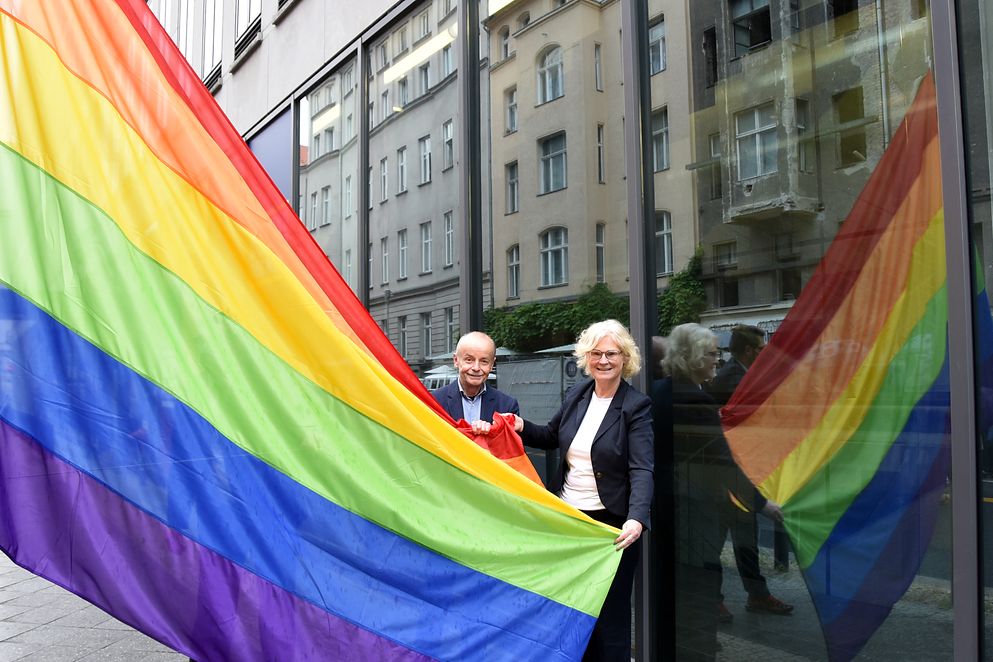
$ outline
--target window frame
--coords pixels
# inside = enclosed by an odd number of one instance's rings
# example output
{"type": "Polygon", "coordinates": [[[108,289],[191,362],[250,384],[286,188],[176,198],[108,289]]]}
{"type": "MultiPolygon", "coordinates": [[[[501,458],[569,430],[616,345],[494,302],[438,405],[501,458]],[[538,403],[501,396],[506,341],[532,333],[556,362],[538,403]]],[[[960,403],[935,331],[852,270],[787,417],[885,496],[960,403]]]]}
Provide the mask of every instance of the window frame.
{"type": "Polygon", "coordinates": [[[540,287],[544,288],[568,285],[569,280],[568,257],[568,228],[564,226],[552,226],[539,234],[540,287]],[[553,243],[553,239],[558,239],[557,243],[553,243]]]}

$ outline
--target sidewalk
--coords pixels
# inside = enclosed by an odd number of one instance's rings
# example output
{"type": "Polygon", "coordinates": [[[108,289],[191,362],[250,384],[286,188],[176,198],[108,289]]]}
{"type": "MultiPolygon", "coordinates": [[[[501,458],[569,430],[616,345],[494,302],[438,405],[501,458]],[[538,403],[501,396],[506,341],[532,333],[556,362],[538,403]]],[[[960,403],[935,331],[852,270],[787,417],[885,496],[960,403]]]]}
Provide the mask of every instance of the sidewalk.
{"type": "Polygon", "coordinates": [[[65,590],[18,567],[0,552],[0,662],[17,660],[27,662],[61,662],[75,660],[94,662],[185,662],[187,658],[140,633],[65,590]]]}

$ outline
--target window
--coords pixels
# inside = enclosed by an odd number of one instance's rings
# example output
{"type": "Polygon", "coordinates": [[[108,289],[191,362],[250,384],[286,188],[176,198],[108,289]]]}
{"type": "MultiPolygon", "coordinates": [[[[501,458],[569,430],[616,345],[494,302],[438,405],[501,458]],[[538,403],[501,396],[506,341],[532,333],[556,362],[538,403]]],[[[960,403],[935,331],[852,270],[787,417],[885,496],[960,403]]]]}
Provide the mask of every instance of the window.
{"type": "Polygon", "coordinates": [[[425,136],[418,141],[420,161],[420,184],[424,184],[431,181],[431,151],[430,136],[425,136]]]}
{"type": "Polygon", "coordinates": [[[530,15],[528,12],[524,12],[519,16],[518,21],[518,30],[522,29],[526,27],[530,24],[530,15]]]}
{"type": "Polygon", "coordinates": [[[391,112],[391,108],[389,104],[389,89],[382,91],[381,98],[381,108],[380,121],[384,121],[390,116],[391,112]]]}
{"type": "Polygon", "coordinates": [[[707,87],[711,87],[715,85],[719,79],[717,45],[716,28],[712,27],[705,30],[703,34],[703,45],[706,80],[707,87]]]}
{"type": "Polygon", "coordinates": [[[408,46],[407,41],[407,35],[406,26],[403,26],[394,33],[394,59],[398,55],[405,52],[408,46]]]}
{"type": "Polygon", "coordinates": [[[373,166],[370,165],[368,168],[367,181],[367,199],[368,209],[372,210],[373,206],[373,202],[374,198],[373,193],[373,166]]]}
{"type": "Polygon", "coordinates": [[[330,186],[326,186],[321,189],[322,197],[321,225],[326,225],[331,222],[330,213],[330,186]]]}
{"type": "Polygon", "coordinates": [[[798,299],[802,287],[801,274],[800,268],[788,268],[779,270],[780,300],[788,301],[798,299]]]}
{"type": "Polygon", "coordinates": [[[329,152],[335,150],[334,131],[334,127],[329,127],[324,130],[324,141],[325,149],[329,152]]]}
{"type": "Polygon", "coordinates": [[[336,102],[336,79],[331,79],[328,84],[325,88],[325,104],[330,105],[336,102]]]}
{"type": "Polygon", "coordinates": [[[857,164],[866,161],[866,133],[864,121],[864,112],[863,91],[861,87],[856,87],[834,95],[833,103],[838,129],[838,160],[841,167],[857,164]]]}
{"type": "Polygon", "coordinates": [[[603,91],[604,87],[603,81],[602,52],[602,46],[598,43],[594,43],[594,77],[595,89],[598,91],[603,91]]]}
{"type": "Polygon", "coordinates": [[[407,191],[406,151],[406,147],[403,147],[397,150],[397,192],[400,193],[407,191]]]}
{"type": "Polygon", "coordinates": [[[518,164],[516,161],[505,165],[506,194],[505,199],[505,214],[510,214],[519,211],[519,195],[518,172],[518,164]]]}
{"type": "Polygon", "coordinates": [[[388,237],[383,237],[381,240],[381,283],[385,285],[389,282],[389,256],[388,237]]]}
{"type": "Polygon", "coordinates": [[[445,352],[453,352],[457,342],[458,334],[458,330],[456,324],[455,311],[454,307],[449,307],[445,309],[446,324],[445,331],[446,335],[445,352]]]}
{"type": "Polygon", "coordinates": [[[321,134],[318,133],[313,136],[312,142],[312,146],[313,158],[315,159],[321,156],[321,134]]]}
{"type": "Polygon", "coordinates": [[[442,125],[443,141],[443,171],[454,166],[454,132],[452,120],[448,120],[442,125]]]}
{"type": "Polygon", "coordinates": [[[401,355],[405,357],[408,351],[407,319],[407,316],[400,316],[398,319],[399,325],[398,350],[401,355]]]}
{"type": "Polygon", "coordinates": [[[409,99],[407,78],[405,76],[397,80],[397,103],[399,108],[401,109],[407,105],[409,99]]]}
{"type": "Polygon", "coordinates": [[[419,16],[415,18],[415,41],[422,39],[430,33],[430,27],[429,14],[427,10],[426,10],[419,15],[419,16]]]}
{"type": "Polygon", "coordinates": [[[346,249],[345,253],[344,266],[344,273],[343,275],[346,282],[350,282],[352,277],[352,256],[351,249],[346,249]]]}
{"type": "Polygon", "coordinates": [[[735,48],[735,57],[740,57],[747,54],[752,48],[771,42],[771,19],[769,7],[769,0],[730,0],[731,8],[731,24],[735,48]]]}
{"type": "Polygon", "coordinates": [[[418,72],[420,91],[421,95],[427,94],[430,89],[430,63],[425,63],[419,67],[418,72]]]}
{"type": "Polygon", "coordinates": [[[911,0],[911,15],[912,19],[917,19],[925,17],[927,13],[927,0],[911,0]]]}
{"type": "Polygon", "coordinates": [[[567,165],[566,148],[566,133],[560,133],[540,141],[540,178],[539,193],[544,194],[566,188],[566,169],[567,165]]]}
{"type": "Polygon", "coordinates": [[[598,183],[605,183],[605,160],[604,125],[598,122],[596,131],[597,143],[597,161],[598,183]]]}
{"type": "Polygon", "coordinates": [[[653,23],[649,29],[649,54],[650,74],[653,75],[666,69],[666,33],[664,17],[661,17],[653,23]]]}
{"type": "Polygon", "coordinates": [[[354,135],[353,130],[353,116],[350,112],[346,117],[345,121],[344,136],[344,141],[347,143],[351,138],[354,135]]]}
{"type": "Polygon", "coordinates": [[[448,76],[454,69],[454,64],[451,43],[442,47],[441,58],[441,77],[444,78],[448,76]]]}
{"type": "Polygon", "coordinates": [[[814,171],[815,154],[814,153],[814,144],[809,129],[809,102],[804,99],[795,99],[797,138],[797,149],[798,171],[805,173],[810,173],[814,171]]]}
{"type": "Polygon", "coordinates": [[[715,244],[714,249],[715,262],[718,269],[734,268],[737,264],[737,243],[734,241],[715,244]]]}
{"type": "Polygon", "coordinates": [[[537,76],[538,94],[538,104],[549,102],[564,95],[562,49],[558,47],[553,47],[540,56],[537,76]]]}
{"type": "Polygon", "coordinates": [[[373,287],[372,283],[373,273],[373,246],[371,242],[369,242],[367,251],[368,261],[368,269],[367,273],[369,278],[369,283],[368,288],[371,290],[373,287]]]}
{"type": "Polygon", "coordinates": [[[795,260],[799,254],[795,246],[793,233],[780,233],[775,236],[775,255],[777,260],[784,261],[788,261],[795,260]]]}
{"type": "Polygon", "coordinates": [[[237,0],[236,7],[236,34],[239,39],[247,32],[254,22],[260,19],[262,0],[237,0]]]}
{"type": "Polygon", "coordinates": [[[562,227],[549,229],[540,235],[540,255],[541,285],[544,287],[565,284],[568,279],[567,229],[562,227]]]}
{"type": "Polygon", "coordinates": [[[374,102],[369,102],[368,107],[368,124],[370,128],[375,127],[375,121],[374,102]]]}
{"type": "Polygon", "coordinates": [[[343,96],[347,96],[349,94],[353,91],[352,72],[352,68],[348,68],[342,75],[342,88],[343,96]]]}
{"type": "Polygon", "coordinates": [[[350,175],[345,178],[344,186],[343,205],[343,216],[346,218],[350,217],[352,213],[352,179],[350,175]]]}
{"type": "Polygon", "coordinates": [[[714,133],[709,136],[709,145],[711,161],[710,169],[710,200],[722,198],[721,146],[720,134],[714,133]]]}
{"type": "Polygon", "coordinates": [[[597,223],[595,227],[595,257],[596,283],[605,283],[605,237],[606,225],[603,223],[597,223]]]}
{"type": "Polygon", "coordinates": [[[381,202],[386,202],[388,198],[388,160],[384,157],[380,162],[381,202]]]}
{"type": "Polygon", "coordinates": [[[672,273],[673,269],[672,240],[672,231],[671,216],[670,212],[663,210],[656,210],[655,215],[655,253],[656,271],[659,276],[666,274],[672,273]]]}
{"type": "Polygon", "coordinates": [[[455,230],[454,223],[454,214],[451,210],[444,213],[443,217],[444,231],[444,266],[452,266],[454,263],[454,254],[455,250],[454,239],[455,230]]]}
{"type": "Polygon", "coordinates": [[[432,271],[432,235],[431,222],[420,223],[421,251],[421,273],[427,273],[432,271]]]}
{"type": "Polygon", "coordinates": [[[763,175],[778,172],[778,154],[777,121],[774,104],[772,102],[738,113],[735,117],[738,172],[738,180],[742,181],[763,175]]]}
{"type": "Polygon", "coordinates": [[[721,276],[718,280],[718,305],[722,307],[730,307],[739,305],[739,285],[737,277],[721,276]]]}
{"type": "Polygon", "coordinates": [[[517,131],[518,127],[518,117],[517,90],[516,85],[505,92],[506,117],[505,115],[506,132],[509,134],[517,131]]]}
{"type": "Polygon", "coordinates": [[[318,222],[318,193],[314,191],[311,195],[311,208],[308,220],[307,227],[312,230],[317,228],[318,222]]]}
{"type": "Polygon", "coordinates": [[[505,26],[499,31],[500,55],[501,60],[508,58],[510,55],[510,32],[509,27],[505,26]]]}
{"type": "Polygon", "coordinates": [[[834,39],[859,30],[858,0],[830,0],[833,34],[834,39]]]}
{"type": "Polygon", "coordinates": [[[385,41],[377,47],[378,60],[379,64],[379,70],[385,69],[389,64],[388,46],[385,41]]]}
{"type": "Polygon", "coordinates": [[[508,249],[507,254],[507,298],[518,298],[520,295],[520,252],[519,245],[515,244],[508,249]]]}
{"type": "Polygon", "coordinates": [[[421,313],[421,344],[422,354],[425,358],[430,355],[432,350],[431,345],[431,312],[421,313]]]}
{"type": "Polygon", "coordinates": [[[398,279],[403,279],[407,278],[408,252],[408,236],[406,228],[398,231],[398,279]]]}
{"type": "Polygon", "coordinates": [[[655,173],[669,168],[669,133],[667,107],[664,107],[659,110],[654,112],[651,117],[652,121],[653,165],[655,173]]]}

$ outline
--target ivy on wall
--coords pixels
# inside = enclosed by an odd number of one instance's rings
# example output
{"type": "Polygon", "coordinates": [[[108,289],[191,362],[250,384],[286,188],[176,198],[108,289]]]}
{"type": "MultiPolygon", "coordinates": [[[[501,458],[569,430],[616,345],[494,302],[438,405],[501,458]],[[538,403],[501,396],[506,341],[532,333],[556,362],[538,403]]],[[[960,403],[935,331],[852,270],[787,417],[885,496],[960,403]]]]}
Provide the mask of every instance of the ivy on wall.
{"type": "MultiPolygon", "coordinates": [[[[525,352],[572,343],[583,329],[593,322],[613,318],[628,326],[630,314],[628,297],[613,294],[605,284],[596,284],[573,302],[531,302],[512,308],[488,309],[484,315],[485,328],[497,345],[525,352]]],[[[686,322],[697,322],[706,307],[706,293],[701,279],[702,269],[702,255],[697,251],[684,269],[671,277],[669,284],[658,296],[658,332],[666,336],[674,326],[686,322]]]]}

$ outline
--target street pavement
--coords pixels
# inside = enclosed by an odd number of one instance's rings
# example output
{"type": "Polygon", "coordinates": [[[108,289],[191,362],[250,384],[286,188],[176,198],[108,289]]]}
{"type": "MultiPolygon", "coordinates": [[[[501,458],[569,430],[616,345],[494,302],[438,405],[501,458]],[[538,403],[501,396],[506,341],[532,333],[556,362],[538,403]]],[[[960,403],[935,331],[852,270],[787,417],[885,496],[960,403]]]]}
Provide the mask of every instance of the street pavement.
{"type": "Polygon", "coordinates": [[[80,660],[91,662],[186,662],[187,658],[118,621],[99,609],[60,587],[17,566],[0,552],[0,662],[14,661],[33,662],[62,662],[80,660]]]}

